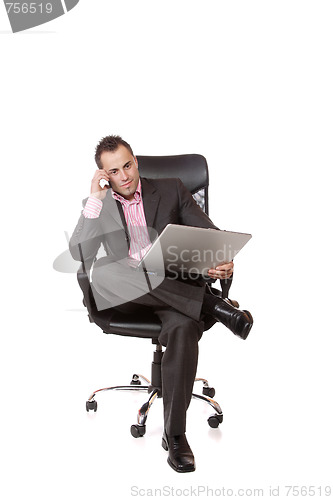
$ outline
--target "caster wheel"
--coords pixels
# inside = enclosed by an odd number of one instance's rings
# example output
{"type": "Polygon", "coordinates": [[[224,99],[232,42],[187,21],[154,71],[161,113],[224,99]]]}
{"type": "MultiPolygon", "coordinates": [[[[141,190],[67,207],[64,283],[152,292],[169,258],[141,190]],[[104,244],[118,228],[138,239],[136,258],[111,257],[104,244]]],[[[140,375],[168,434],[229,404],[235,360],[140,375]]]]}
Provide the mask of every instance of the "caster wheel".
{"type": "Polygon", "coordinates": [[[130,430],[131,434],[134,438],[143,437],[145,434],[146,430],[146,426],[145,425],[141,425],[135,424],[133,425],[132,425],[130,430]]]}
{"type": "Polygon", "coordinates": [[[132,377],[132,379],[130,383],[130,385],[141,385],[141,382],[138,375],[134,374],[132,377]]]}
{"type": "Polygon", "coordinates": [[[218,427],[221,422],[222,424],[223,419],[223,415],[221,414],[217,414],[210,416],[208,419],[208,423],[211,428],[216,428],[218,427]]]}
{"type": "Polygon", "coordinates": [[[203,387],[202,394],[211,398],[213,398],[215,394],[215,389],[212,387],[203,387]]]}
{"type": "Polygon", "coordinates": [[[86,410],[88,413],[91,409],[92,410],[95,412],[97,411],[97,401],[93,400],[94,401],[86,401],[86,410]]]}

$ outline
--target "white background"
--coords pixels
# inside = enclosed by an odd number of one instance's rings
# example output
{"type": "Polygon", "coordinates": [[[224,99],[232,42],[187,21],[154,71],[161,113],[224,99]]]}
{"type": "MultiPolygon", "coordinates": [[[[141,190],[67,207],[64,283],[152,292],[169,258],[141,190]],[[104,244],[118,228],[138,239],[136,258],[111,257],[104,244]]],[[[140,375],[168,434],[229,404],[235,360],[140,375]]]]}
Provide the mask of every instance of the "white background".
{"type": "Polygon", "coordinates": [[[206,486],[214,490],[263,488],[268,499],[270,488],[280,486],[280,498],[287,498],[285,484],[321,487],[332,485],[332,301],[331,230],[333,78],[332,66],[333,4],[327,1],[210,1],[81,0],[77,7],[57,20],[24,33],[11,34],[4,7],[0,5],[1,81],[1,168],[2,261],[1,370],[2,398],[1,453],[6,462],[1,488],[5,499],[91,499],[131,498],[131,487],[182,489],[206,486]],[[196,457],[197,471],[187,475],[176,474],[166,463],[167,453],[159,446],[162,432],[162,401],[156,401],[149,416],[146,437],[134,440],[128,431],[145,396],[119,393],[101,395],[97,414],[86,414],[85,401],[92,391],[103,386],[128,383],[134,371],[149,375],[152,349],[149,341],[107,336],[88,322],[75,274],[55,273],[52,261],[67,248],[65,231],[72,232],[81,211],[81,200],[88,195],[94,169],[94,147],[102,136],[119,132],[138,154],[200,153],[206,156],[210,169],[210,216],[221,228],[252,233],[254,237],[235,261],[235,278],[230,296],[252,312],[256,323],[245,343],[217,324],[201,341],[198,374],[211,380],[226,418],[218,430],[210,429],[206,421],[212,411],[194,400],[188,413],[188,439],[196,457]]]}

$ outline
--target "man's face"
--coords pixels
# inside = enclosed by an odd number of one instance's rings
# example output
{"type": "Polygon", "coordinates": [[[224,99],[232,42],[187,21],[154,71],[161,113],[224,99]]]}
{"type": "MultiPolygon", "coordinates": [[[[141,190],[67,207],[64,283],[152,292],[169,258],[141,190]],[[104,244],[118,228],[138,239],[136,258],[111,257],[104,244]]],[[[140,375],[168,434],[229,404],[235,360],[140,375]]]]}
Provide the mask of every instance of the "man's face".
{"type": "Polygon", "coordinates": [[[134,199],[134,194],[138,186],[139,178],[138,164],[136,158],[132,156],[126,147],[121,144],[114,152],[104,151],[101,155],[101,162],[103,169],[109,177],[111,185],[114,191],[130,201],[134,199]]]}

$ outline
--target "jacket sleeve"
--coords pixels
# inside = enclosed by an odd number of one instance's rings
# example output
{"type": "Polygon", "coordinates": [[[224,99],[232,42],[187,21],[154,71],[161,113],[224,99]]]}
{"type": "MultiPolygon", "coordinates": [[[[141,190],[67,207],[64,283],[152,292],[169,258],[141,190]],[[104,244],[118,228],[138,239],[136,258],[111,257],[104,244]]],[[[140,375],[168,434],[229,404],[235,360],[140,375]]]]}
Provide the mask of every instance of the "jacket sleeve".
{"type": "MultiPolygon", "coordinates": [[[[91,219],[85,217],[82,212],[80,217],[69,242],[69,249],[73,259],[80,261],[87,261],[95,257],[101,244],[103,237],[100,222],[100,217],[91,219]]],[[[83,208],[88,200],[87,199],[83,200],[83,208]]]]}

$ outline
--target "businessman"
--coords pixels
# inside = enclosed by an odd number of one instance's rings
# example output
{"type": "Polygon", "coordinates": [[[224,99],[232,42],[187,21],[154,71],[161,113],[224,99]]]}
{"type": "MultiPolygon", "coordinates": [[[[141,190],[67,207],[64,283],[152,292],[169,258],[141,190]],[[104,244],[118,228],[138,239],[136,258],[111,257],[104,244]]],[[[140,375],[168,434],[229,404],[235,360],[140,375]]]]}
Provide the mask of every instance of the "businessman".
{"type": "MultiPolygon", "coordinates": [[[[216,322],[221,322],[236,335],[243,339],[247,338],[253,323],[251,313],[233,307],[228,301],[211,293],[205,279],[170,275],[148,277],[144,272],[137,272],[136,265],[149,249],[153,241],[169,223],[218,229],[193,199],[192,195],[178,179],[148,179],[140,177],[138,163],[130,145],[119,136],[107,136],[100,141],[96,148],[95,158],[98,168],[92,178],[90,196],[85,202],[84,208],[70,241],[70,250],[73,258],[80,260],[79,243],[85,260],[95,258],[101,244],[107,254],[97,260],[92,271],[92,283],[96,294],[95,298],[98,308],[113,307],[129,313],[148,307],[153,310],[162,323],[159,341],[166,348],[162,361],[162,391],[164,411],[164,432],[161,445],[168,451],[168,463],[176,472],[190,472],[195,470],[195,459],[186,438],[186,412],[191,400],[192,390],[197,368],[198,354],[198,343],[205,329],[216,322]]],[[[208,271],[210,279],[230,279],[233,273],[233,262],[225,262],[208,271]]]]}

